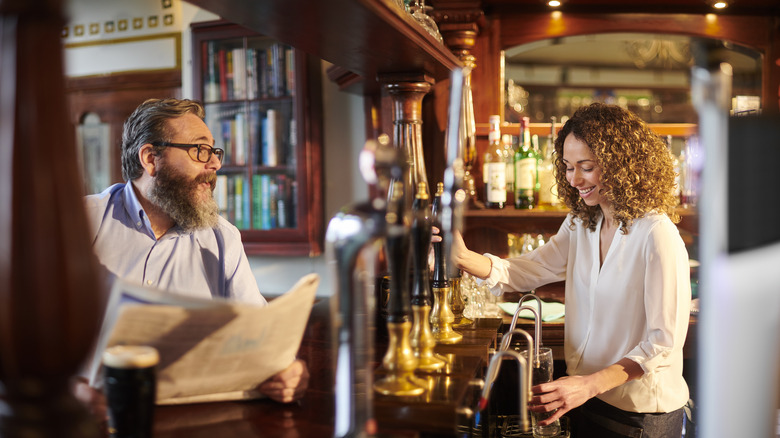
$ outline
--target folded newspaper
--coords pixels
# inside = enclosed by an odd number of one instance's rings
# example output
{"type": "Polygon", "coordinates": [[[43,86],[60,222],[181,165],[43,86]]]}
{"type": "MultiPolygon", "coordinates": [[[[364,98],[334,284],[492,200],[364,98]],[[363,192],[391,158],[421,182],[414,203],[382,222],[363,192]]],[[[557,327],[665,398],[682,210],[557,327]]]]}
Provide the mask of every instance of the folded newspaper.
{"type": "Polygon", "coordinates": [[[112,290],[98,342],[90,367],[90,385],[101,386],[101,355],[106,348],[116,345],[149,345],[158,349],[161,358],[157,370],[157,404],[177,404],[258,398],[263,396],[254,389],[266,379],[288,367],[295,359],[312,308],[319,279],[318,274],[310,274],[301,278],[289,291],[273,300],[266,307],[215,299],[211,300],[198,299],[134,285],[118,280],[112,290]]]}

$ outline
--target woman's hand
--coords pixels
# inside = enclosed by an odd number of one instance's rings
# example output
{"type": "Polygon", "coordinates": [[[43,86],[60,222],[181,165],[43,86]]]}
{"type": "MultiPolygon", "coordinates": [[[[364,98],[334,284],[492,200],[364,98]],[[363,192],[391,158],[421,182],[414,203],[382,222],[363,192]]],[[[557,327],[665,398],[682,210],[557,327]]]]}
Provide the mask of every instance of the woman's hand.
{"type": "Polygon", "coordinates": [[[301,360],[295,360],[289,367],[263,382],[258,388],[259,392],[278,402],[287,403],[300,399],[304,394],[308,387],[309,377],[310,377],[306,363],[301,360]]]}
{"type": "Polygon", "coordinates": [[[583,404],[591,398],[603,393],[627,382],[641,377],[644,372],[641,366],[629,358],[623,358],[616,363],[589,375],[579,376],[567,376],[551,382],[537,385],[532,388],[534,395],[531,400],[529,409],[534,412],[548,412],[558,409],[550,418],[540,423],[544,425],[548,425],[558,419],[567,412],[583,404]]]}
{"type": "Polygon", "coordinates": [[[586,376],[567,376],[554,381],[533,386],[532,389],[534,395],[531,400],[529,408],[531,411],[539,413],[557,410],[554,414],[547,419],[539,423],[542,425],[548,425],[557,420],[566,413],[583,404],[588,400],[598,394],[589,382],[586,376]]]}
{"type": "MultiPolygon", "coordinates": [[[[472,275],[481,278],[485,278],[490,275],[492,267],[492,263],[490,259],[467,248],[461,233],[455,230],[452,234],[451,258],[455,263],[457,268],[465,271],[472,275]]],[[[443,238],[439,235],[440,231],[437,227],[432,227],[433,231],[432,242],[441,242],[443,238]]]]}

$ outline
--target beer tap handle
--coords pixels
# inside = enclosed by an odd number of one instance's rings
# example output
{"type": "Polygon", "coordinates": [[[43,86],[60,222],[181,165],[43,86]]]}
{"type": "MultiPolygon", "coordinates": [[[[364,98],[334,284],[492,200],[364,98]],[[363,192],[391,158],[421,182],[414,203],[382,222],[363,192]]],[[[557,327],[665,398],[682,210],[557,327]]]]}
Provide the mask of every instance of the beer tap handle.
{"type": "MultiPolygon", "coordinates": [[[[451,71],[451,82],[445,150],[448,165],[444,172],[443,182],[445,188],[441,198],[442,208],[441,220],[442,234],[442,248],[446,257],[451,259],[452,238],[452,232],[462,230],[462,205],[466,198],[466,194],[462,187],[464,172],[464,162],[459,149],[462,108],[462,100],[464,84],[464,72],[460,67],[451,71]]],[[[448,260],[449,278],[455,277],[457,268],[455,264],[448,260]]]]}

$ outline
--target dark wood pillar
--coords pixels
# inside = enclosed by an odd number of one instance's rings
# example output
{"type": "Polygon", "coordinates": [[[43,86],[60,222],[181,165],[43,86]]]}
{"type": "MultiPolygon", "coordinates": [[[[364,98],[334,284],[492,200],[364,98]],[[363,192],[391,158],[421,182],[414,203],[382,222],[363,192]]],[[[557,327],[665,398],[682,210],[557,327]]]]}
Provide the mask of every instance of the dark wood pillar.
{"type": "MultiPolygon", "coordinates": [[[[385,89],[392,99],[393,107],[392,111],[393,129],[393,145],[405,151],[409,167],[404,183],[407,208],[410,210],[418,182],[424,182],[428,185],[427,175],[423,147],[423,139],[422,134],[423,120],[422,101],[435,82],[432,78],[423,74],[382,74],[379,78],[385,89]]],[[[430,186],[427,193],[431,195],[430,186]]]]}
{"type": "Polygon", "coordinates": [[[83,206],[82,184],[77,165],[73,131],[68,121],[64,88],[62,47],[60,33],[65,21],[62,15],[62,1],[1,0],[0,5],[0,179],[0,382],[0,437],[97,437],[97,426],[84,407],[71,396],[68,387],[69,379],[78,369],[93,342],[99,316],[97,270],[87,233],[87,224],[83,206]]]}

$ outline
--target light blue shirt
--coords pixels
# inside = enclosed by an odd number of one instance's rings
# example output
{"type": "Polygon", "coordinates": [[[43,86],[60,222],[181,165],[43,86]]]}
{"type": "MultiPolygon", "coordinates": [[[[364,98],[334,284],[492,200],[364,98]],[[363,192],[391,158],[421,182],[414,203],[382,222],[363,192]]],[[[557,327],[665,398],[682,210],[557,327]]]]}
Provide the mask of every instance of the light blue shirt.
{"type": "Polygon", "coordinates": [[[226,298],[250,303],[265,304],[266,300],[261,294],[243,248],[239,230],[220,216],[217,227],[186,232],[176,225],[157,240],[146,215],[133,189],[132,183],[113,185],[102,192],[86,197],[86,211],[91,227],[93,248],[101,265],[107,270],[111,280],[118,277],[130,282],[195,297],[208,298],[226,298]]]}

